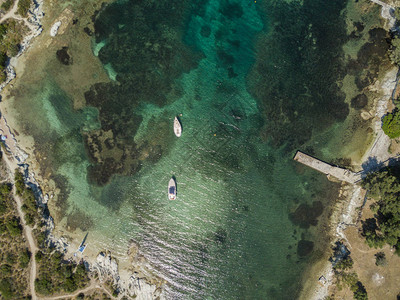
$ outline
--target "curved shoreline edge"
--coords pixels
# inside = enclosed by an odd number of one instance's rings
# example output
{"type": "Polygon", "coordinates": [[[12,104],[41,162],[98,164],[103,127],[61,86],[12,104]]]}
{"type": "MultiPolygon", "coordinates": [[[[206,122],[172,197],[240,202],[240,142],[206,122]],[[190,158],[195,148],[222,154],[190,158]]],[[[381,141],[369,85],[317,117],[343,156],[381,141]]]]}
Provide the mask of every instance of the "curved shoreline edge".
{"type": "MultiPolygon", "coordinates": [[[[83,261],[89,271],[94,277],[98,276],[100,283],[104,283],[111,279],[112,285],[118,292],[118,297],[115,297],[107,291],[108,295],[113,299],[117,299],[124,295],[137,297],[137,299],[147,299],[152,298],[165,299],[163,285],[166,283],[155,275],[148,273],[145,263],[139,264],[130,269],[129,274],[122,274],[116,259],[112,257],[111,252],[107,250],[99,253],[92,263],[82,256],[77,257],[78,260],[83,261]]],[[[6,118],[2,112],[0,112],[0,134],[7,138],[2,141],[5,157],[5,161],[10,172],[14,172],[15,169],[19,169],[24,176],[25,184],[31,188],[34,192],[38,206],[47,209],[47,204],[54,194],[51,190],[44,194],[35,176],[35,171],[28,162],[29,155],[24,150],[19,147],[18,142],[12,129],[8,124],[6,118]]],[[[17,66],[18,60],[31,46],[35,37],[39,36],[43,32],[42,21],[44,14],[43,8],[44,0],[32,0],[33,4],[26,18],[22,18],[14,15],[4,16],[1,21],[14,17],[18,20],[23,21],[30,31],[27,35],[23,37],[20,50],[17,55],[9,59],[6,69],[7,78],[4,82],[0,84],[0,94],[6,86],[11,85],[16,76],[15,67],[17,66]]],[[[46,237],[45,244],[52,247],[65,254],[68,258],[73,251],[65,238],[53,236],[53,231],[55,228],[54,219],[49,215],[41,214],[40,217],[46,232],[46,237]]],[[[34,283],[37,274],[32,278],[30,278],[30,284],[34,283]]],[[[36,293],[32,293],[33,300],[37,298],[36,293]]],[[[97,286],[97,288],[104,289],[104,287],[97,286]]],[[[70,295],[61,295],[64,297],[72,296],[70,295]]],[[[16,0],[15,6],[19,3],[16,0]]],[[[135,248],[131,244],[131,248],[135,248]]],[[[91,288],[91,285],[86,290],[91,288]]]]}
{"type": "MultiPolygon", "coordinates": [[[[328,221],[329,227],[330,244],[334,244],[338,240],[345,241],[351,251],[351,245],[348,241],[345,232],[346,228],[352,226],[356,226],[360,218],[362,210],[357,210],[363,207],[365,202],[366,192],[362,189],[360,185],[354,185],[343,183],[339,192],[338,199],[342,200],[334,204],[333,213],[328,221]]],[[[373,122],[375,137],[369,148],[365,151],[363,156],[359,163],[360,166],[366,162],[371,158],[373,158],[382,163],[386,162],[391,156],[388,152],[388,148],[391,142],[388,136],[385,135],[381,127],[381,119],[387,112],[387,106],[392,100],[392,95],[397,83],[399,79],[397,67],[392,67],[385,75],[382,81],[377,81],[373,86],[376,91],[380,91],[381,93],[375,104],[375,114],[373,122]]],[[[333,283],[334,275],[332,265],[325,257],[321,261],[317,262],[315,268],[311,267],[310,273],[301,293],[300,299],[322,300],[329,295],[329,288],[333,283]]]]}
{"type": "MultiPolygon", "coordinates": [[[[33,4],[31,8],[28,12],[28,18],[18,18],[18,20],[23,20],[26,26],[30,29],[30,33],[24,37],[21,43],[21,47],[19,51],[16,56],[12,57],[9,61],[7,66],[6,71],[7,76],[6,81],[0,84],[0,93],[16,76],[14,68],[17,62],[18,57],[20,57],[30,46],[33,39],[42,33],[43,29],[42,25],[41,20],[44,16],[43,8],[44,0],[32,0],[33,4]]],[[[15,17],[13,16],[9,16],[5,18],[3,17],[0,21],[2,22],[9,18],[15,17]]],[[[18,1],[16,1],[14,5],[18,5],[18,1]]]]}
{"type": "MultiPolygon", "coordinates": [[[[380,94],[374,106],[375,114],[372,121],[375,137],[368,149],[366,149],[361,159],[357,165],[362,166],[368,159],[373,158],[379,162],[384,164],[389,158],[394,157],[387,152],[392,140],[386,135],[385,135],[381,127],[381,120],[388,110],[388,106],[391,102],[395,91],[400,80],[399,68],[393,66],[390,70],[385,72],[384,78],[380,81],[379,79],[368,88],[380,94]]],[[[348,241],[344,230],[350,226],[356,226],[360,218],[365,201],[366,193],[359,185],[353,185],[343,184],[339,192],[338,199],[344,199],[343,203],[335,204],[332,215],[328,221],[330,231],[328,234],[331,238],[331,244],[338,240],[346,241],[347,246],[351,249],[351,245],[348,241]],[[357,208],[362,208],[358,212],[357,208]]],[[[310,268],[309,276],[303,286],[299,299],[322,300],[329,296],[329,289],[334,283],[334,275],[332,263],[324,258],[310,268]]],[[[391,12],[395,7],[379,0],[369,0],[372,2],[381,6],[381,17],[386,20],[386,25],[387,29],[393,28],[396,20],[391,12]]]]}
{"type": "MultiPolygon", "coordinates": [[[[387,74],[378,89],[384,90],[384,95],[376,102],[375,129],[376,137],[370,148],[365,153],[362,160],[363,163],[369,157],[374,156],[380,159],[378,155],[382,157],[381,161],[386,160],[383,155],[388,155],[387,150],[390,141],[386,135],[384,135],[380,127],[380,119],[386,112],[386,107],[397,81],[397,70],[392,69],[387,74]],[[386,149],[386,153],[382,152],[386,149]]],[[[8,125],[5,117],[1,114],[0,121],[0,131],[4,134],[8,136],[6,143],[6,149],[13,158],[16,165],[24,171],[26,184],[30,186],[35,191],[39,205],[46,205],[49,198],[49,194],[43,195],[39,184],[36,180],[34,170],[29,170],[29,165],[25,163],[28,156],[23,150],[19,148],[15,137],[12,133],[12,129],[8,125]]],[[[342,189],[347,191],[349,195],[346,207],[335,209],[339,212],[333,214],[331,221],[332,238],[345,238],[344,230],[347,226],[351,226],[354,221],[355,209],[364,198],[360,187],[345,187],[342,189]]],[[[43,29],[41,25],[40,21],[43,16],[43,0],[35,1],[35,9],[30,12],[30,17],[37,23],[33,23],[36,27],[36,31],[32,32],[24,38],[21,49],[17,56],[12,58],[7,69],[7,81],[0,85],[0,91],[14,79],[16,75],[14,69],[17,60],[29,47],[33,39],[42,33],[43,29]]],[[[118,267],[115,260],[109,254],[105,254],[103,261],[100,257],[99,264],[92,267],[91,271],[104,272],[109,272],[117,282],[121,279],[118,273],[118,267]]],[[[311,299],[321,299],[328,294],[329,283],[331,285],[333,276],[331,264],[327,262],[321,274],[326,274],[327,284],[322,286],[318,282],[316,283],[319,287],[311,299]]],[[[51,233],[54,226],[53,220],[51,216],[46,220],[46,226],[49,230],[48,242],[52,243],[63,249],[69,245],[61,238],[57,240],[51,233]]],[[[128,282],[128,286],[132,284],[128,282]]]]}

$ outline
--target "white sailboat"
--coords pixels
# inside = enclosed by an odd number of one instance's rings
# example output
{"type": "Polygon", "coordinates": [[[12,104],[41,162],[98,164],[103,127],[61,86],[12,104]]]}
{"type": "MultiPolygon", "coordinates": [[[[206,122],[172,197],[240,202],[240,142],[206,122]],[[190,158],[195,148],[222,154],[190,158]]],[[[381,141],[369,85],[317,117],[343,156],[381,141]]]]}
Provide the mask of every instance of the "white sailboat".
{"type": "Polygon", "coordinates": [[[176,183],[174,179],[175,178],[171,178],[168,185],[168,196],[169,200],[175,200],[176,198],[176,183]]]}
{"type": "Polygon", "coordinates": [[[176,117],[175,116],[174,123],[174,132],[177,137],[180,137],[182,133],[182,126],[178,118],[176,117]]]}

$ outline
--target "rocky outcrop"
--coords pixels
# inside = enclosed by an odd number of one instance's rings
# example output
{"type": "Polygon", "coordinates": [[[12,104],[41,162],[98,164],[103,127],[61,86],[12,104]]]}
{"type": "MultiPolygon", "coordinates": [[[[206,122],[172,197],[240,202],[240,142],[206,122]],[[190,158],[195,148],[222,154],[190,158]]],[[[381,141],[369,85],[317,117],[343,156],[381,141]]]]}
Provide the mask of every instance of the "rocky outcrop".
{"type": "Polygon", "coordinates": [[[110,252],[101,252],[97,257],[96,262],[90,267],[91,271],[98,273],[99,280],[103,282],[111,280],[115,289],[117,290],[120,295],[126,295],[139,300],[165,299],[161,287],[149,281],[147,277],[139,276],[140,272],[135,272],[126,279],[121,278],[118,267],[118,263],[115,258],[112,257],[110,252]]]}
{"type": "Polygon", "coordinates": [[[0,84],[0,93],[8,83],[16,77],[15,70],[14,72],[14,67],[16,63],[16,59],[20,56],[26,51],[32,40],[34,38],[41,34],[43,30],[41,23],[40,24],[41,20],[44,15],[43,8],[43,0],[34,0],[30,10],[28,11],[28,15],[27,19],[23,19],[25,23],[30,30],[29,34],[24,37],[20,45],[20,49],[17,55],[9,60],[6,70],[7,77],[6,81],[0,84]]]}

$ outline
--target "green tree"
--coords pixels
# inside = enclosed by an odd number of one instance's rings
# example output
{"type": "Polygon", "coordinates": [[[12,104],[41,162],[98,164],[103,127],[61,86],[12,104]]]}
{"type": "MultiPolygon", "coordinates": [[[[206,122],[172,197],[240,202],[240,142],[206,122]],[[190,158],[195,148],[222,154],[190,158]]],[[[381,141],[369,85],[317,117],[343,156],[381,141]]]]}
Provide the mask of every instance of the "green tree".
{"type": "Polygon", "coordinates": [[[375,254],[376,262],[375,261],[376,266],[385,266],[387,263],[385,255],[383,252],[379,252],[375,254]]]}
{"type": "Polygon", "coordinates": [[[9,192],[10,194],[12,188],[10,184],[6,183],[4,183],[0,185],[0,194],[3,196],[9,195],[9,192]]]}
{"type": "Polygon", "coordinates": [[[397,26],[400,20],[400,8],[398,7],[396,7],[394,11],[394,16],[396,20],[396,21],[397,26]]]}
{"type": "Polygon", "coordinates": [[[347,270],[352,268],[354,262],[350,256],[347,256],[347,257],[341,260],[335,264],[334,269],[337,270],[347,270]]]}
{"type": "Polygon", "coordinates": [[[40,251],[39,251],[35,254],[35,258],[36,262],[40,263],[42,261],[43,257],[43,253],[40,251]]]}
{"type": "MultiPolygon", "coordinates": [[[[383,119],[382,128],[385,134],[391,138],[396,138],[400,136],[400,113],[398,109],[395,109],[392,113],[388,113],[383,119]]],[[[400,54],[400,46],[399,48],[399,56],[400,54]]],[[[400,55],[399,57],[399,63],[400,61],[400,55]]]]}
{"type": "Polygon", "coordinates": [[[400,254],[400,182],[399,178],[400,174],[399,170],[392,167],[370,174],[365,178],[363,179],[362,186],[368,190],[371,197],[376,200],[373,204],[375,214],[375,218],[369,218],[363,222],[363,235],[366,239],[366,243],[371,247],[380,248],[385,244],[389,244],[390,246],[394,246],[396,250],[396,254],[400,254]]]}
{"type": "Polygon", "coordinates": [[[11,253],[7,253],[6,258],[7,263],[11,265],[15,264],[16,263],[16,259],[15,254],[10,252],[11,253]]]}
{"type": "Polygon", "coordinates": [[[8,11],[12,6],[14,4],[14,0],[6,0],[6,1],[2,3],[1,8],[5,10],[6,11],[8,11]]]}
{"type": "Polygon", "coordinates": [[[22,195],[23,191],[24,193],[25,186],[23,174],[17,169],[16,168],[14,178],[16,191],[17,195],[22,195]]]}
{"type": "Polygon", "coordinates": [[[6,226],[8,231],[12,237],[14,237],[22,234],[22,228],[19,221],[19,218],[15,217],[12,217],[14,218],[10,219],[6,222],[6,226]]]}
{"type": "Polygon", "coordinates": [[[0,279],[0,292],[4,299],[12,299],[14,296],[14,294],[12,290],[12,285],[10,281],[6,279],[2,279],[1,281],[0,279]]]}
{"type": "Polygon", "coordinates": [[[43,295],[49,295],[52,293],[52,289],[53,290],[51,281],[48,280],[44,278],[37,278],[35,281],[35,288],[37,292],[43,295]]]}
{"type": "Polygon", "coordinates": [[[395,64],[399,65],[400,63],[400,38],[397,36],[395,36],[391,41],[391,45],[389,51],[389,57],[391,61],[395,64]]]}
{"type": "Polygon", "coordinates": [[[26,268],[28,265],[30,260],[31,254],[28,250],[29,249],[24,249],[26,250],[22,252],[19,257],[19,263],[21,268],[26,268]]]}
{"type": "Polygon", "coordinates": [[[11,275],[12,274],[12,270],[10,265],[6,264],[2,265],[1,264],[0,270],[1,274],[7,276],[11,275]]]}
{"type": "Polygon", "coordinates": [[[17,11],[22,17],[26,17],[29,9],[30,9],[31,4],[31,0],[19,0],[18,4],[18,8],[17,11]]]}

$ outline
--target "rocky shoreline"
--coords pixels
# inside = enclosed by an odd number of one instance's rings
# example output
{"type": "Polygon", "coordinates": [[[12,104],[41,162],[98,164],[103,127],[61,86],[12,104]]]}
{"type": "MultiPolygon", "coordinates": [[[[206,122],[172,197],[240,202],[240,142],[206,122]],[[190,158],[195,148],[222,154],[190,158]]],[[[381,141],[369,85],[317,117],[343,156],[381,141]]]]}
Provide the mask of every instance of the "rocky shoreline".
{"type": "MultiPolygon", "coordinates": [[[[377,80],[374,84],[369,87],[370,91],[377,92],[379,96],[375,103],[373,117],[372,121],[375,137],[370,147],[365,151],[359,164],[359,167],[368,171],[375,171],[374,166],[369,166],[368,161],[372,159],[376,160],[378,164],[384,164],[389,158],[393,157],[388,150],[391,142],[389,137],[385,135],[381,127],[382,118],[387,112],[392,102],[392,97],[399,81],[399,72],[397,67],[393,67],[387,72],[382,80],[377,80]]],[[[366,192],[358,185],[343,184],[339,192],[338,200],[333,213],[329,221],[332,240],[332,245],[337,241],[344,241],[347,247],[351,250],[351,244],[349,243],[345,232],[346,228],[353,226],[356,227],[360,219],[361,213],[366,201],[366,192]]],[[[316,300],[321,300],[330,295],[329,291],[334,282],[334,275],[332,263],[327,260],[313,269],[312,274],[319,274],[318,277],[312,278],[303,290],[300,298],[316,300]]],[[[382,7],[381,15],[386,21],[387,28],[393,28],[395,20],[393,16],[389,12],[388,5],[382,7]]],[[[371,1],[380,5],[380,1],[371,1]]],[[[366,113],[371,114],[371,112],[361,112],[366,113]]]]}
{"type": "MultiPolygon", "coordinates": [[[[95,262],[91,264],[86,260],[86,264],[93,273],[97,273],[100,280],[104,282],[110,279],[121,295],[126,294],[132,296],[137,294],[137,299],[152,299],[156,297],[164,298],[161,286],[164,282],[158,278],[159,284],[153,282],[149,279],[154,274],[146,274],[145,262],[141,260],[137,245],[133,244],[129,254],[134,258],[135,264],[133,274],[125,274],[121,276],[117,260],[113,258],[110,252],[101,252],[97,257],[95,262]]],[[[339,206],[331,219],[332,229],[332,236],[336,238],[345,239],[344,228],[355,224],[356,208],[360,206],[364,200],[361,188],[344,185],[339,196],[344,200],[340,208],[339,206]]],[[[0,132],[8,137],[5,143],[7,150],[14,159],[16,164],[22,169],[25,176],[25,181],[35,192],[40,206],[46,207],[48,201],[52,199],[52,195],[44,194],[35,178],[35,173],[27,163],[28,155],[18,147],[17,142],[5,118],[1,116],[0,132]]],[[[386,160],[388,144],[388,139],[380,130],[380,119],[386,112],[388,100],[396,82],[393,78],[393,74],[398,72],[392,70],[382,83],[375,85],[375,89],[385,91],[384,95],[377,101],[375,117],[375,131],[377,135],[375,141],[369,151],[365,155],[363,161],[372,156],[376,157],[381,161],[386,160]]],[[[43,30],[40,19],[44,16],[43,9],[43,0],[35,1],[35,7],[29,13],[29,18],[35,30],[25,37],[18,55],[10,60],[7,70],[7,81],[0,86],[0,92],[16,75],[14,69],[18,58],[27,50],[33,38],[39,35],[43,30]]],[[[51,216],[42,216],[48,232],[47,242],[65,253],[70,245],[66,238],[56,238],[52,233],[54,226],[54,222],[51,216]]],[[[326,280],[325,284],[316,283],[319,287],[315,292],[312,299],[321,299],[328,294],[329,286],[332,282],[333,274],[331,265],[328,261],[321,273],[326,280]]]]}
{"type": "MultiPolygon", "coordinates": [[[[333,213],[329,221],[332,246],[337,240],[344,241],[351,251],[351,245],[346,237],[345,230],[351,226],[356,226],[359,221],[361,212],[366,200],[366,192],[358,185],[352,185],[344,183],[339,191],[338,200],[333,213]]],[[[392,101],[391,96],[398,80],[397,75],[397,68],[394,68],[386,74],[385,78],[379,85],[379,90],[384,93],[376,103],[375,109],[376,111],[374,119],[376,137],[370,148],[364,154],[361,165],[365,163],[371,158],[376,159],[379,163],[383,163],[391,157],[388,151],[390,140],[383,132],[381,128],[381,118],[386,114],[388,105],[392,101]]],[[[318,274],[318,276],[310,279],[310,281],[303,290],[301,298],[315,300],[321,300],[328,296],[330,287],[334,284],[334,275],[332,263],[325,259],[325,262],[319,265],[310,272],[314,275],[318,274]]]]}
{"type": "Polygon", "coordinates": [[[24,37],[20,45],[20,49],[17,55],[9,60],[6,70],[7,77],[6,81],[0,84],[0,92],[17,76],[14,69],[18,58],[29,48],[33,39],[42,33],[43,29],[41,22],[41,20],[44,16],[43,5],[44,0],[33,0],[33,4],[31,8],[28,12],[28,18],[24,19],[25,23],[28,27],[30,29],[30,33],[24,37]]]}
{"type": "MultiPolygon", "coordinates": [[[[135,262],[130,269],[131,272],[121,272],[117,260],[113,258],[110,251],[104,251],[99,253],[96,258],[93,258],[91,263],[84,257],[75,257],[71,254],[75,252],[71,249],[70,242],[64,237],[56,237],[53,233],[55,226],[53,218],[48,214],[43,213],[42,220],[46,233],[46,245],[56,249],[65,254],[68,259],[78,259],[84,262],[88,270],[92,273],[93,277],[98,277],[101,284],[109,282],[114,290],[118,291],[118,298],[124,295],[132,297],[136,299],[165,299],[162,287],[166,282],[150,272],[146,261],[138,258],[139,248],[132,257],[135,262]]],[[[44,211],[48,211],[47,203],[53,198],[54,193],[49,191],[45,195],[35,177],[35,173],[28,161],[29,155],[19,147],[14,132],[8,124],[5,116],[1,113],[0,118],[0,134],[5,137],[4,146],[7,157],[8,166],[11,171],[16,168],[20,169],[24,177],[25,183],[34,191],[38,204],[44,211]]],[[[6,69],[7,77],[6,81],[0,85],[0,93],[16,76],[15,68],[21,56],[28,50],[32,43],[34,38],[38,36],[43,32],[42,19],[44,16],[44,0],[34,0],[31,8],[28,13],[28,17],[24,21],[30,29],[30,33],[23,38],[20,50],[16,56],[11,58],[6,69]]]]}

